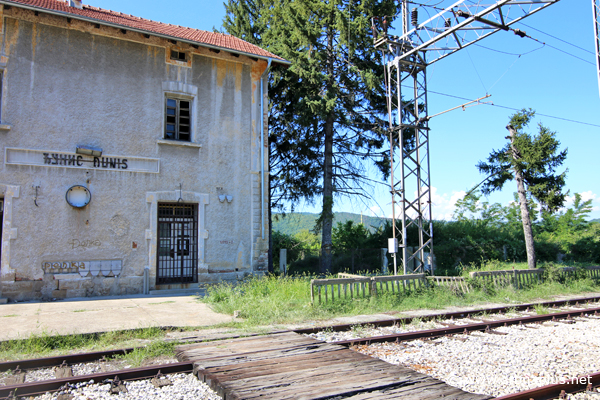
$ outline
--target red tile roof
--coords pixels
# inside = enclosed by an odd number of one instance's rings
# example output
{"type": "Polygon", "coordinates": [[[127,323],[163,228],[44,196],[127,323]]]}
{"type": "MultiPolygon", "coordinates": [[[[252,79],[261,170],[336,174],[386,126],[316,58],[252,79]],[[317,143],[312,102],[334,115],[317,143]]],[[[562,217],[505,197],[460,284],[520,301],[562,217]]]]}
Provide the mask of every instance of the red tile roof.
{"type": "Polygon", "coordinates": [[[145,19],[122,13],[86,5],[81,9],[69,6],[66,2],[59,0],[2,0],[1,3],[17,6],[23,5],[53,12],[70,14],[72,18],[81,17],[85,19],[92,19],[101,24],[103,22],[157,34],[193,42],[202,45],[230,50],[236,53],[243,53],[264,58],[271,58],[275,61],[283,61],[284,65],[289,63],[285,60],[257,46],[230,35],[211,32],[158,22],[145,19]]]}

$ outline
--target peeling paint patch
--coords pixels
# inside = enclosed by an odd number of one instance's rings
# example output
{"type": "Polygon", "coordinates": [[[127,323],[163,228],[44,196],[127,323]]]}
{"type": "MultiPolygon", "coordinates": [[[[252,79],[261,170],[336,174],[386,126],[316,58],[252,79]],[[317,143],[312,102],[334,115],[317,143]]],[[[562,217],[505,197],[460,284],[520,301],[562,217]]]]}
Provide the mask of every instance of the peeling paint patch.
{"type": "Polygon", "coordinates": [[[217,85],[221,88],[224,84],[225,79],[227,75],[227,68],[228,64],[226,61],[222,60],[214,60],[213,63],[213,67],[216,69],[217,73],[217,85]]]}
{"type": "Polygon", "coordinates": [[[5,56],[11,56],[11,50],[16,47],[19,38],[19,34],[20,20],[13,20],[14,25],[14,29],[7,29],[5,51],[5,56]]]}
{"type": "Polygon", "coordinates": [[[35,59],[36,49],[39,38],[39,35],[37,23],[33,23],[35,24],[32,24],[32,36],[31,40],[32,50],[32,61],[36,60],[35,59]]]}
{"type": "Polygon", "coordinates": [[[239,64],[235,64],[235,87],[236,91],[241,92],[242,88],[242,83],[243,65],[238,63],[239,64]]]}

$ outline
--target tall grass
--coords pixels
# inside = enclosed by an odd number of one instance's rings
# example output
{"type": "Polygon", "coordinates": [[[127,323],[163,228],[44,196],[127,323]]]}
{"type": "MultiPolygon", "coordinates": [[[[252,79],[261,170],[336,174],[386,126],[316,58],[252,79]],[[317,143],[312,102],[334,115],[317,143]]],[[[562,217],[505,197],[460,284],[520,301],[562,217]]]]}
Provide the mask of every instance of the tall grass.
{"type": "MultiPolygon", "coordinates": [[[[225,283],[214,285],[207,290],[207,295],[202,301],[208,303],[214,311],[233,315],[235,311],[240,319],[237,325],[241,327],[314,321],[344,316],[388,312],[399,312],[423,308],[438,309],[450,306],[467,306],[488,303],[517,303],[528,302],[563,294],[575,294],[587,292],[600,291],[600,283],[591,279],[580,276],[559,280],[549,280],[541,284],[518,290],[511,287],[497,288],[492,285],[484,285],[475,288],[471,292],[459,295],[444,287],[423,288],[408,294],[389,293],[385,292],[376,297],[348,299],[339,299],[319,304],[310,304],[310,277],[306,276],[298,278],[266,276],[250,278],[235,285],[225,283]]],[[[488,265],[489,268],[512,269],[505,263],[488,265]]]]}
{"type": "MultiPolygon", "coordinates": [[[[86,352],[140,346],[146,343],[164,338],[166,332],[158,327],[145,328],[123,331],[115,331],[103,333],[79,334],[61,336],[53,335],[45,332],[39,335],[35,334],[23,339],[16,339],[0,342],[0,361],[30,358],[46,357],[58,354],[64,354],[68,352],[86,352]]],[[[157,352],[156,347],[152,347],[147,350],[138,351],[138,359],[143,352],[149,357],[154,357],[157,352]]],[[[163,347],[165,355],[174,350],[163,347]]]]}

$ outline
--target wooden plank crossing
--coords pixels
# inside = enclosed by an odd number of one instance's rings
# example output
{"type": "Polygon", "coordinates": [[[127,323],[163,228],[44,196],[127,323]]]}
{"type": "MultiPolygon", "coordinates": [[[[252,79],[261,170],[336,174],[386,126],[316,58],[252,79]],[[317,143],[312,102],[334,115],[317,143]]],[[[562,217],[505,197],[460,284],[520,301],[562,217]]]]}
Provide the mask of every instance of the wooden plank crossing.
{"type": "Polygon", "coordinates": [[[226,400],[265,399],[281,400],[288,399],[333,399],[372,400],[397,398],[426,400],[431,399],[482,400],[492,397],[468,393],[448,385],[441,381],[407,368],[390,364],[338,345],[326,343],[292,332],[274,334],[183,345],[177,348],[179,361],[192,361],[199,379],[205,382],[226,400]]]}

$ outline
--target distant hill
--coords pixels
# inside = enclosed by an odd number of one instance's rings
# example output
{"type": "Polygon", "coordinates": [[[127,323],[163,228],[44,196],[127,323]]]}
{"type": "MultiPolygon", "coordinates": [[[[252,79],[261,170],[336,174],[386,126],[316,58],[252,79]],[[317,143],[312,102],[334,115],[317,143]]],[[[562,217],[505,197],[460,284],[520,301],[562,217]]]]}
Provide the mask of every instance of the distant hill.
{"type": "Polygon", "coordinates": [[[600,219],[592,219],[594,220],[590,220],[590,222],[595,222],[600,223],[600,219]]]}
{"type": "MultiPolygon", "coordinates": [[[[283,214],[273,214],[273,231],[277,231],[292,236],[304,230],[312,231],[319,214],[307,213],[289,213],[284,216],[283,214]]],[[[347,212],[340,212],[338,213],[334,213],[334,220],[333,225],[336,226],[338,222],[344,223],[349,220],[351,220],[356,224],[361,223],[361,215],[347,212]]],[[[385,219],[362,215],[362,222],[369,231],[374,232],[385,223],[385,219]]]]}

